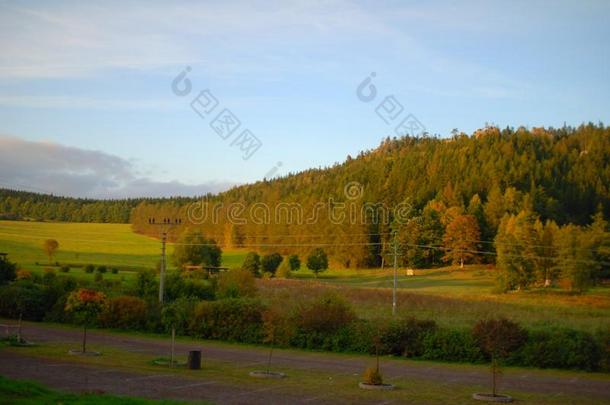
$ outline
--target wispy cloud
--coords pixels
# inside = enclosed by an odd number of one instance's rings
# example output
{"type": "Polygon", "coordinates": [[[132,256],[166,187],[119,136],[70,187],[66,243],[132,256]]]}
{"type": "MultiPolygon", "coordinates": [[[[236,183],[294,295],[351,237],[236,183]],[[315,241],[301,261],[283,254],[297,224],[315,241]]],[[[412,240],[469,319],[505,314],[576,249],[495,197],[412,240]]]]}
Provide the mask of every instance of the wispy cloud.
{"type": "Polygon", "coordinates": [[[134,163],[124,158],[99,151],[87,150],[63,145],[56,143],[24,140],[16,137],[0,136],[0,186],[4,187],[69,196],[99,198],[152,197],[175,196],[192,196],[223,191],[234,184],[215,182],[192,185],[176,181],[157,181],[141,175],[134,163]]]}
{"type": "Polygon", "coordinates": [[[0,96],[0,106],[10,107],[31,108],[89,109],[100,110],[160,110],[177,109],[180,107],[171,99],[159,99],[155,100],[147,99],[112,99],[85,97],[65,96],[32,96],[11,95],[7,96],[0,96]]]}

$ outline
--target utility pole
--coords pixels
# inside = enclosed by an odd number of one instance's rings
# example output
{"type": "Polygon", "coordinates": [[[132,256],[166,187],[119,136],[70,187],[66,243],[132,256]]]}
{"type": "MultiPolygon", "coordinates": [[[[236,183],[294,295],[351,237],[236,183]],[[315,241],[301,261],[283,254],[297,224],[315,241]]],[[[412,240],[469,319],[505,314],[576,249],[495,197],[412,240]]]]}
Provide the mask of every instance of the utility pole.
{"type": "Polygon", "coordinates": [[[396,303],[397,293],[397,259],[399,255],[400,257],[399,250],[399,246],[397,238],[397,234],[395,231],[393,234],[392,248],[393,250],[392,254],[393,256],[393,270],[394,268],[393,277],[393,293],[392,310],[392,314],[394,317],[396,313],[397,301],[396,303]]]}
{"type": "Polygon", "coordinates": [[[166,264],[166,251],[167,233],[172,227],[176,227],[181,225],[181,219],[176,217],[173,221],[169,218],[163,218],[161,222],[157,222],[155,218],[151,217],[148,221],[149,225],[155,225],[161,227],[161,241],[162,243],[161,252],[159,290],[159,303],[163,305],[164,299],[165,284],[166,264]]]}

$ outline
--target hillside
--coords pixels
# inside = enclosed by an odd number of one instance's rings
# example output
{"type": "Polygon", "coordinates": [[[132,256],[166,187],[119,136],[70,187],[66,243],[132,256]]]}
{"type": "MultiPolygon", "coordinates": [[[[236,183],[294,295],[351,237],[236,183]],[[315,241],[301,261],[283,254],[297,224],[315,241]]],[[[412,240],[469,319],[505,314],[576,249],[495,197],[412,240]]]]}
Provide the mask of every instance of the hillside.
{"type": "Polygon", "coordinates": [[[0,215],[5,218],[31,218],[40,220],[102,222],[126,222],[129,215],[134,231],[156,237],[159,229],[148,225],[148,217],[182,217],[191,226],[200,228],[224,246],[249,248],[253,250],[304,254],[316,246],[324,246],[334,262],[346,267],[380,266],[393,229],[398,229],[401,240],[418,252],[406,251],[400,260],[419,267],[441,264],[443,238],[448,224],[458,215],[474,215],[478,226],[477,248],[483,261],[493,260],[494,248],[493,242],[504,215],[529,211],[542,222],[551,220],[559,225],[570,224],[587,225],[599,209],[607,218],[610,213],[610,129],[602,125],[588,124],[578,128],[544,129],[509,129],[485,128],[470,135],[456,134],[450,139],[408,137],[384,140],[379,147],[328,168],[309,170],[280,178],[237,187],[221,194],[200,199],[185,198],[96,201],[46,196],[37,194],[0,190],[0,215]]]}
{"type": "Polygon", "coordinates": [[[601,209],[606,218],[610,212],[610,128],[589,124],[578,128],[498,130],[492,127],[480,130],[471,136],[460,134],[449,139],[415,138],[386,139],[379,147],[326,169],[314,169],[272,180],[239,187],[191,205],[175,201],[139,204],[131,215],[135,231],[152,235],[157,231],[146,223],[150,215],[190,217],[204,232],[226,246],[247,247],[255,250],[306,253],[319,244],[328,251],[334,261],[346,267],[380,266],[393,224],[399,216],[402,224],[395,224],[403,241],[418,252],[406,252],[401,259],[419,267],[439,264],[442,254],[439,250],[446,227],[456,215],[469,214],[475,217],[479,230],[477,248],[485,259],[493,261],[494,247],[493,242],[503,217],[526,210],[541,221],[551,220],[560,225],[570,224],[589,225],[592,215],[601,209]],[[415,225],[407,226],[411,219],[417,220],[415,225]]]}

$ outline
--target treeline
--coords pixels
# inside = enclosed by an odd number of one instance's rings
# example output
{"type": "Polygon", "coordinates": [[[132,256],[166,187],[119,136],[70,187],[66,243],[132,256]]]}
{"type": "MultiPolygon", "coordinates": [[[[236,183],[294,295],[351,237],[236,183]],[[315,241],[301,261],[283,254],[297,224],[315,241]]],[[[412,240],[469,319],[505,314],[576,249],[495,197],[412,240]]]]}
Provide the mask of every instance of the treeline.
{"type": "MultiPolygon", "coordinates": [[[[102,200],[64,197],[30,192],[5,189],[0,188],[0,219],[13,220],[47,221],[70,222],[109,223],[129,223],[132,209],[142,202],[154,203],[164,201],[164,199],[154,199],[146,198],[102,200]]],[[[193,199],[177,197],[171,201],[193,201],[193,199]]]]}
{"type": "Polygon", "coordinates": [[[526,211],[542,223],[551,221],[558,226],[572,225],[585,227],[591,224],[596,213],[607,219],[610,212],[610,129],[602,125],[587,124],[579,127],[520,129],[487,127],[470,135],[456,133],[449,139],[418,137],[388,138],[377,148],[329,168],[310,170],[235,188],[195,204],[184,201],[142,202],[133,210],[131,219],[135,231],[155,236],[159,231],[147,222],[149,217],[180,217],[225,247],[245,247],[260,251],[305,255],[317,246],[323,246],[333,264],[348,267],[375,267],[392,260],[392,244],[395,232],[400,245],[400,264],[415,267],[430,267],[449,262],[460,263],[478,261],[494,263],[497,251],[494,242],[503,219],[526,211]]]}

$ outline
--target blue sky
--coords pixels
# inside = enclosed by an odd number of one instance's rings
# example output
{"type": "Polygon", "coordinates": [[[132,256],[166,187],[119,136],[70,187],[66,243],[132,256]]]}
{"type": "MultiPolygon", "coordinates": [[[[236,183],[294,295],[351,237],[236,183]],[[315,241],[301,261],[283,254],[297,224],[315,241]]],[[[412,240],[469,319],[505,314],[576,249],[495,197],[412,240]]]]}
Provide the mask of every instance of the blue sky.
{"type": "Polygon", "coordinates": [[[226,2],[28,2],[0,1],[0,185],[69,195],[95,197],[188,194],[222,190],[232,184],[259,181],[282,161],[277,174],[330,165],[377,145],[386,135],[394,135],[394,128],[375,115],[375,107],[390,94],[432,134],[448,136],[454,127],[468,134],[490,122],[499,126],[558,126],[610,120],[610,26],[608,1],[414,2],[407,1],[369,2],[333,1],[226,2]],[[230,140],[222,140],[209,125],[214,116],[201,118],[190,109],[189,101],[206,88],[220,101],[213,115],[226,107],[242,122],[239,131],[248,128],[263,144],[248,161],[230,140]],[[183,98],[175,95],[170,88],[173,79],[188,65],[192,92],[183,98]],[[367,104],[356,97],[356,88],[372,71],[378,97],[367,104]]]}

